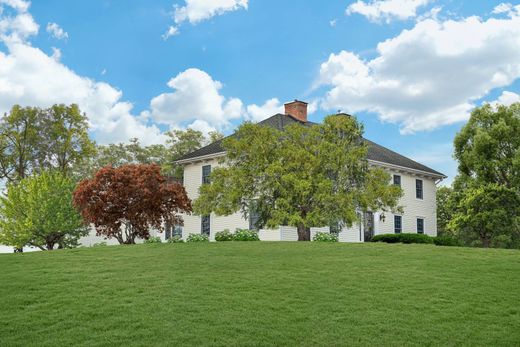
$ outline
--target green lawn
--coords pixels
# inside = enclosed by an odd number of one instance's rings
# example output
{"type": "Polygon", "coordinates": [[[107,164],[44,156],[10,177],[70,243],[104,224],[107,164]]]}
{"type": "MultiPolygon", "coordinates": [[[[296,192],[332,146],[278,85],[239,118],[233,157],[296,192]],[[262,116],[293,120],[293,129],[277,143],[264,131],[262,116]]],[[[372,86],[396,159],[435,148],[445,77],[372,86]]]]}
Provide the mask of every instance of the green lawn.
{"type": "Polygon", "coordinates": [[[165,244],[105,247],[24,254],[0,255],[0,346],[23,345],[47,346],[154,345],[185,346],[254,346],[423,345],[520,346],[520,251],[438,247],[427,245],[347,244],[239,242],[205,244],[165,244]]]}

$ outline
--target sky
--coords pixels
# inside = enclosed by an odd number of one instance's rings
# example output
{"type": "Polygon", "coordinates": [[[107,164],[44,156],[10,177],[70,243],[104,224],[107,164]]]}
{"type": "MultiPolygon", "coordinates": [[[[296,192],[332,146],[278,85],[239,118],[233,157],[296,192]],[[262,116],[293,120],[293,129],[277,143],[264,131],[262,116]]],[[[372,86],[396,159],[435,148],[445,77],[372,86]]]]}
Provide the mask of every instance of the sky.
{"type": "Polygon", "coordinates": [[[448,175],[448,185],[456,174],[457,165],[452,157],[454,137],[468,119],[472,109],[487,102],[509,104],[520,100],[520,3],[485,0],[306,0],[76,0],[0,0],[0,115],[15,105],[47,107],[55,103],[77,103],[89,119],[92,138],[101,144],[123,142],[137,136],[143,144],[164,143],[164,131],[190,127],[206,132],[216,129],[228,135],[244,120],[259,121],[283,110],[283,103],[297,99],[309,102],[309,120],[317,122],[338,110],[355,115],[364,124],[365,137],[448,175]]]}

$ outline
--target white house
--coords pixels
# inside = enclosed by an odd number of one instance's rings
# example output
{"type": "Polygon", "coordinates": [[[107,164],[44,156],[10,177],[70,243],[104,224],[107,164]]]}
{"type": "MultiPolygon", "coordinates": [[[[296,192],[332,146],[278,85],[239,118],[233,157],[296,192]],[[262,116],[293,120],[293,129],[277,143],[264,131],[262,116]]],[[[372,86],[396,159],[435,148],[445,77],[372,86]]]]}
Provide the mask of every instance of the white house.
{"type": "MultiPolygon", "coordinates": [[[[393,184],[399,184],[405,192],[399,203],[403,208],[403,214],[383,213],[376,211],[366,213],[362,218],[363,222],[350,228],[341,230],[339,234],[339,240],[346,242],[362,242],[367,241],[374,235],[388,233],[423,233],[435,237],[437,233],[436,214],[436,185],[447,176],[439,172],[368,140],[365,140],[368,145],[368,160],[370,165],[378,166],[384,168],[392,175],[393,184]]],[[[195,200],[198,196],[198,189],[204,182],[208,182],[210,173],[213,168],[219,165],[219,159],[226,155],[220,140],[211,144],[184,156],[176,162],[184,166],[184,185],[190,199],[195,200]]],[[[203,217],[195,215],[184,216],[184,227],[177,232],[184,238],[193,233],[206,233],[213,241],[215,233],[227,229],[232,231],[238,228],[251,228],[254,222],[244,219],[240,212],[227,216],[217,216],[213,214],[203,217]]],[[[311,126],[315,123],[307,121],[307,103],[296,100],[285,105],[285,114],[277,114],[259,123],[263,125],[270,126],[283,130],[286,125],[297,123],[311,126]]],[[[288,240],[297,240],[296,228],[288,226],[281,226],[274,230],[259,230],[261,240],[279,241],[288,240]]],[[[328,231],[329,227],[311,228],[311,234],[318,231],[328,231]]]]}

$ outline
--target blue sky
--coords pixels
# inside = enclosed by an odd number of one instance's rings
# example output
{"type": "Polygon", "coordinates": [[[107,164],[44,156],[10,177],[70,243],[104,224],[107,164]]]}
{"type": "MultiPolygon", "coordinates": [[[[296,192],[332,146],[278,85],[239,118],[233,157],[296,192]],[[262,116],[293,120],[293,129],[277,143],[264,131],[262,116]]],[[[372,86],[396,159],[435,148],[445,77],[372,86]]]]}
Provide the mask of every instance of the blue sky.
{"type": "Polygon", "coordinates": [[[4,113],[14,104],[46,106],[58,102],[77,102],[91,120],[93,137],[100,143],[126,141],[133,136],[147,144],[165,141],[160,132],[173,128],[193,127],[205,131],[216,129],[228,133],[244,120],[261,120],[280,110],[283,103],[297,98],[311,103],[311,120],[319,121],[327,114],[340,110],[355,114],[365,125],[366,137],[445,173],[452,179],[457,167],[451,156],[453,137],[465,122],[471,109],[486,101],[508,103],[520,100],[520,7],[517,2],[453,0],[278,1],[264,0],[170,0],[156,1],[132,0],[46,1],[0,0],[0,112],[4,113]]]}

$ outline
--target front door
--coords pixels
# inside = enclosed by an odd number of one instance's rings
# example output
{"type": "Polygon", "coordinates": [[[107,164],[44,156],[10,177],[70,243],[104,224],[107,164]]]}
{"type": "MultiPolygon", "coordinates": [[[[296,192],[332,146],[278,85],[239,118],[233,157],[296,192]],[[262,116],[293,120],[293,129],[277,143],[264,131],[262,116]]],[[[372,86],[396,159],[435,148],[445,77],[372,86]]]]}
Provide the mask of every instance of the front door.
{"type": "Polygon", "coordinates": [[[374,235],[374,214],[371,212],[365,212],[364,217],[364,241],[367,242],[371,241],[371,240],[374,235]]]}

